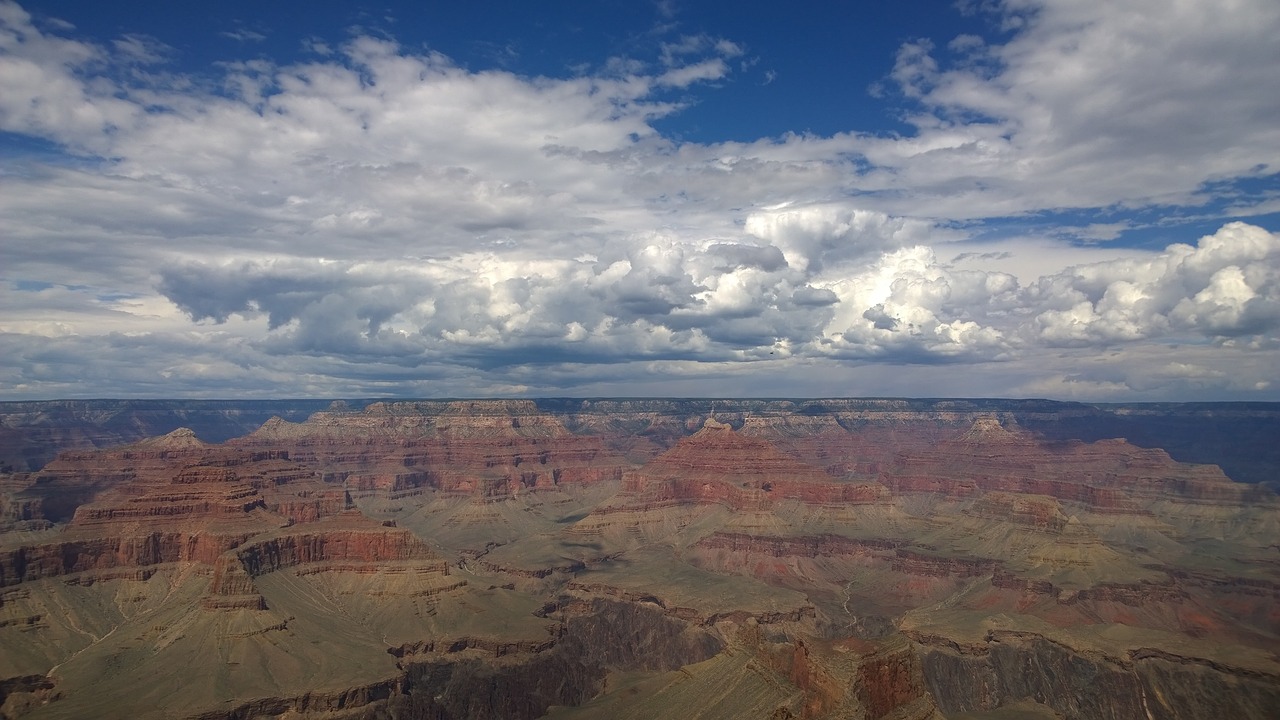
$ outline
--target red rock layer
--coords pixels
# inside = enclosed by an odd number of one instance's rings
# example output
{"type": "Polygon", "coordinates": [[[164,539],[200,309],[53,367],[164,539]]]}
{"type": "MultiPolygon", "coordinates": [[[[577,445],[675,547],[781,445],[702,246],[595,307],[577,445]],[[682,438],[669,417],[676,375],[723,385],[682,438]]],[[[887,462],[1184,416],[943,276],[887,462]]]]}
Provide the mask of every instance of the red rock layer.
{"type": "Polygon", "coordinates": [[[770,441],[758,436],[736,432],[728,425],[709,418],[700,431],[682,440],[639,470],[626,474],[623,479],[624,506],[656,507],[666,504],[695,503],[718,503],[737,510],[765,510],[780,500],[798,500],[812,504],[840,505],[873,503],[887,500],[888,494],[883,486],[875,483],[837,482],[822,470],[781,451],[770,441]]]}
{"type": "MultiPolygon", "coordinates": [[[[968,431],[933,448],[900,454],[895,462],[882,474],[882,482],[896,493],[933,493],[963,498],[991,491],[1024,495],[1039,495],[1084,505],[1094,512],[1141,513],[1148,502],[1163,497],[1200,502],[1237,504],[1259,499],[1267,493],[1262,488],[1234,483],[1215,466],[1192,465],[1174,462],[1163,450],[1139,448],[1120,440],[1085,443],[1046,444],[1024,431],[1006,429],[993,418],[980,418],[968,431]]],[[[1050,526],[1058,522],[1047,507],[1024,506],[1010,509],[1015,514],[1030,514],[1022,520],[1050,526]]]]}
{"type": "MultiPolygon", "coordinates": [[[[291,460],[287,452],[254,450],[203,444],[189,430],[181,429],[162,437],[111,450],[67,452],[32,477],[27,486],[16,494],[17,501],[31,501],[23,508],[27,519],[70,520],[73,528],[108,526],[96,535],[112,535],[111,527],[123,527],[130,524],[244,518],[259,509],[278,516],[288,522],[306,522],[343,511],[349,503],[342,489],[326,486],[314,471],[291,460]]],[[[279,521],[265,520],[267,527],[279,521]]]]}
{"type": "MultiPolygon", "coordinates": [[[[0,586],[71,573],[184,562],[215,565],[221,556],[253,536],[282,526],[305,523],[343,513],[350,504],[344,490],[325,485],[316,473],[290,460],[287,452],[254,450],[202,444],[188,431],[181,430],[119,449],[66,453],[35,477],[31,492],[47,491],[56,498],[64,489],[86,489],[92,499],[79,505],[60,535],[36,545],[0,550],[0,586]]],[[[70,493],[79,500],[90,499],[70,493]]]]}
{"type": "Polygon", "coordinates": [[[936,718],[932,700],[921,702],[930,697],[925,687],[923,672],[919,659],[910,647],[885,647],[862,659],[857,672],[857,694],[869,717],[875,719],[893,716],[907,718],[936,718]]]}
{"type": "Polygon", "coordinates": [[[324,477],[358,491],[406,492],[422,488],[486,496],[504,496],[530,490],[545,490],[565,484],[586,484],[619,479],[627,464],[596,437],[572,435],[555,417],[539,412],[531,402],[473,401],[427,406],[428,414],[416,403],[373,404],[361,412],[316,413],[307,422],[296,424],[274,419],[251,435],[231,442],[236,446],[287,450],[294,458],[320,468],[324,477]]]}
{"type": "MultiPolygon", "coordinates": [[[[349,504],[343,489],[326,486],[314,472],[291,461],[286,452],[248,453],[234,449],[220,447],[178,458],[159,468],[134,468],[127,482],[119,482],[95,497],[94,501],[77,508],[71,524],[75,527],[136,521],[188,520],[202,518],[236,519],[260,509],[281,517],[288,522],[308,522],[343,511],[349,504]]],[[[89,461],[107,466],[117,459],[108,454],[89,461]]]]}
{"type": "Polygon", "coordinates": [[[221,554],[243,542],[251,533],[238,534],[161,532],[133,536],[70,539],[0,551],[0,587],[43,578],[88,571],[98,571],[116,568],[142,568],[153,565],[176,562],[197,562],[213,565],[221,554]]]}
{"type": "Polygon", "coordinates": [[[378,572],[391,565],[409,563],[413,571],[449,575],[448,563],[437,557],[422,541],[406,530],[374,524],[357,513],[348,518],[316,523],[290,533],[277,533],[252,539],[225,552],[215,561],[210,590],[213,600],[205,606],[211,609],[235,608],[255,604],[266,605],[258,597],[258,590],[252,578],[280,570],[318,564],[326,571],[378,572]]]}
{"type": "Polygon", "coordinates": [[[375,567],[380,563],[404,561],[432,561],[431,569],[448,575],[447,563],[437,558],[421,540],[407,530],[380,526],[327,528],[321,523],[305,531],[260,539],[235,548],[236,559],[251,577],[308,563],[337,562],[359,563],[375,567]]]}

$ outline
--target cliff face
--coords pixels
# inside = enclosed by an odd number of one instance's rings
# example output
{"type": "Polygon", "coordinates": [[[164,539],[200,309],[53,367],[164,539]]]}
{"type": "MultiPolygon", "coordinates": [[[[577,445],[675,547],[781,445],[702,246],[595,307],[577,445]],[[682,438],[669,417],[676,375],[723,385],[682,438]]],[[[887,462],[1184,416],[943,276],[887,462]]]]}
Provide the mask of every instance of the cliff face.
{"type": "Polygon", "coordinates": [[[1161,450],[1139,448],[1119,439],[1088,444],[1073,442],[1058,444],[1045,443],[1026,431],[1006,428],[994,417],[980,417],[969,430],[930,449],[901,453],[884,473],[882,481],[895,492],[944,493],[968,497],[980,491],[1046,496],[1083,505],[1093,512],[1140,513],[1151,500],[1173,498],[1212,504],[1238,505],[1266,499],[1271,495],[1259,487],[1232,482],[1218,467],[1177,463],[1161,450]]]}
{"type": "Polygon", "coordinates": [[[600,599],[580,608],[558,629],[555,639],[536,644],[486,647],[484,642],[455,643],[444,647],[421,648],[405,656],[400,674],[394,679],[338,697],[324,695],[264,700],[242,705],[231,711],[201,714],[201,720],[254,717],[291,712],[304,716],[346,709],[349,717],[426,717],[448,719],[529,719],[542,717],[552,705],[580,705],[600,690],[609,671],[671,670],[710,658],[722,649],[723,643],[707,631],[696,629],[642,605],[600,599]]]}
{"type": "Polygon", "coordinates": [[[0,587],[70,574],[121,568],[144,569],[164,563],[192,562],[212,565],[221,554],[243,542],[247,534],[227,534],[156,532],[134,536],[70,539],[0,551],[0,587]]]}
{"type": "MultiPolygon", "coordinates": [[[[697,429],[710,414],[741,429],[748,421],[772,428],[828,420],[871,441],[861,443],[863,451],[877,448],[902,449],[905,443],[929,443],[972,423],[974,418],[987,413],[1013,420],[1053,441],[1127,438],[1140,447],[1166,449],[1177,461],[1220,465],[1234,480],[1251,483],[1274,481],[1274,468],[1280,464],[1280,446],[1272,441],[1280,432],[1280,409],[1269,403],[1171,403],[1090,405],[1040,400],[846,399],[811,400],[589,399],[544,399],[533,401],[424,401],[386,404],[408,414],[437,415],[449,407],[460,411],[530,408],[557,418],[574,433],[613,439],[643,437],[647,454],[658,452],[697,429]]],[[[328,400],[250,401],[128,400],[0,402],[0,473],[38,470],[62,450],[113,447],[190,426],[205,441],[219,442],[249,433],[274,416],[297,423],[332,406],[328,400]]],[[[846,454],[846,447],[809,444],[805,457],[846,454]]],[[[369,401],[353,400],[338,403],[340,408],[364,407],[369,401]]],[[[803,444],[815,434],[806,430],[795,438],[803,444]]]]}
{"type": "Polygon", "coordinates": [[[721,710],[745,717],[936,719],[941,713],[1006,712],[1033,706],[1062,717],[1262,717],[1279,703],[1280,574],[1275,570],[1280,504],[1266,489],[1234,482],[1214,466],[1180,464],[1168,453],[1114,438],[1089,443],[1030,431],[1095,420],[1110,410],[1032,401],[557,401],[378,402],[362,409],[337,404],[300,422],[276,417],[244,436],[215,445],[184,429],[110,449],[67,449],[41,469],[0,475],[0,712],[34,718],[85,716],[101,704],[119,716],[477,717],[638,718],[721,710]]]}
{"type": "Polygon", "coordinates": [[[70,520],[72,526],[85,528],[102,523],[115,526],[131,523],[178,521],[208,518],[240,519],[261,508],[298,523],[341,512],[348,504],[343,490],[325,485],[314,470],[292,461],[286,450],[246,450],[203,443],[189,429],[181,428],[166,435],[111,450],[65,452],[39,472],[27,476],[10,498],[13,507],[22,507],[22,518],[10,518],[10,522],[44,520],[55,523],[70,520]]]}
{"type": "Polygon", "coordinates": [[[623,490],[629,497],[624,503],[635,506],[688,503],[719,504],[738,510],[759,510],[769,508],[781,501],[794,500],[809,504],[845,505],[886,501],[889,495],[881,484],[870,482],[838,482],[820,468],[806,464],[794,456],[783,452],[771,441],[761,436],[735,431],[727,424],[709,418],[698,432],[677,442],[673,448],[655,458],[640,469],[626,474],[623,479],[623,490]]]}
{"type": "Polygon", "coordinates": [[[449,575],[449,564],[435,556],[420,539],[406,531],[368,524],[357,516],[328,522],[314,523],[308,531],[268,533],[236,544],[214,560],[213,577],[203,606],[208,609],[266,609],[268,605],[253,579],[271,573],[310,565],[298,574],[332,572],[377,573],[392,568],[412,571],[418,578],[425,574],[449,575]]]}
{"type": "Polygon", "coordinates": [[[232,443],[245,448],[285,448],[295,457],[318,467],[327,479],[340,480],[353,491],[400,492],[426,489],[499,498],[524,491],[553,489],[561,485],[589,484],[619,479],[626,463],[607,449],[598,438],[571,435],[557,418],[540,412],[531,402],[501,401],[465,401],[423,407],[415,403],[377,403],[360,412],[319,412],[302,424],[273,419],[253,433],[232,443]]]}
{"type": "Polygon", "coordinates": [[[1272,718],[1280,698],[1280,677],[1265,674],[1215,669],[1202,660],[1169,654],[1133,652],[1123,659],[1093,652],[1081,652],[1036,635],[1001,634],[989,636],[983,644],[973,647],[939,646],[934,639],[924,638],[922,657],[928,684],[942,711],[950,713],[992,710],[1012,698],[1032,698],[1067,718],[1098,718],[1120,720],[1143,717],[1165,720],[1190,717],[1272,718]]]}
{"type": "Polygon", "coordinates": [[[346,569],[412,560],[447,575],[447,565],[433,556],[419,539],[406,531],[381,526],[351,511],[345,490],[324,484],[315,472],[290,460],[288,451],[237,448],[204,444],[189,429],[181,429],[114,450],[65,453],[35,478],[25,492],[57,496],[56,487],[91,488],[92,492],[71,494],[76,498],[90,500],[77,506],[62,531],[41,542],[0,551],[0,586],[80,573],[127,569],[153,574],[155,566],[176,563],[210,566],[214,574],[205,608],[265,607],[251,579],[257,575],[309,563],[335,562],[346,569]],[[278,530],[295,525],[315,529],[295,534],[278,530]],[[225,596],[246,596],[251,599],[227,600],[225,596]]]}
{"type": "Polygon", "coordinates": [[[251,432],[273,416],[299,420],[330,405],[326,400],[257,401],[118,400],[65,400],[57,401],[0,402],[0,472],[37,471],[63,451],[100,449],[128,444],[186,427],[208,442],[219,442],[251,432]]]}

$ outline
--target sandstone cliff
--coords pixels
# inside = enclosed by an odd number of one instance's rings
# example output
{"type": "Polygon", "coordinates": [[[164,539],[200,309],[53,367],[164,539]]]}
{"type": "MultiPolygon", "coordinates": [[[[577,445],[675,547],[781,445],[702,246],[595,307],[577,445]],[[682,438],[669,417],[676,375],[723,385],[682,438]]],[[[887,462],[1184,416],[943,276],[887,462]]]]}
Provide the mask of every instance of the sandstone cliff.
{"type": "Polygon", "coordinates": [[[1280,506],[1266,489],[1234,482],[1217,467],[1179,463],[1167,452],[1116,439],[1046,437],[1044,429],[1097,419],[1100,409],[1044,402],[871,400],[788,401],[389,401],[270,420],[246,436],[216,444],[187,429],[108,449],[68,449],[41,469],[0,477],[0,712],[13,716],[226,717],[654,717],[719,709],[746,717],[933,719],[945,714],[1030,711],[1067,717],[1268,716],[1280,688],[1280,576],[1275,568],[1280,506]]]}

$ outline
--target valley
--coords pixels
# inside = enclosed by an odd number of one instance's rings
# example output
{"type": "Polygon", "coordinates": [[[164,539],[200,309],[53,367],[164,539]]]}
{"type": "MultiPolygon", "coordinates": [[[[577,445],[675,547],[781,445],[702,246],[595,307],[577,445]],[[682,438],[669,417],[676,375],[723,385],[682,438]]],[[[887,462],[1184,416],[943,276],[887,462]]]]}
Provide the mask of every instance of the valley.
{"type": "Polygon", "coordinates": [[[23,403],[0,409],[8,471],[0,475],[0,716],[8,718],[651,718],[1105,718],[1270,717],[1280,705],[1280,503],[1273,491],[1280,472],[1264,433],[1280,425],[1280,407],[1267,404],[1115,408],[1014,400],[614,400],[499,400],[173,405],[131,421],[128,407],[23,403]]]}

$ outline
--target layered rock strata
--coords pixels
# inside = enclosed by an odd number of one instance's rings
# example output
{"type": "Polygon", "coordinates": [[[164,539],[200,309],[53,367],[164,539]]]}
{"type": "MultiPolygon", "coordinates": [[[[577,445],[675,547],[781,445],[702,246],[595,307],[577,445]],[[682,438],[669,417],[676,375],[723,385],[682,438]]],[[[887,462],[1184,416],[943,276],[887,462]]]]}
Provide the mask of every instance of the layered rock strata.
{"type": "Polygon", "coordinates": [[[0,681],[4,713],[39,718],[86,714],[99,696],[118,715],[230,717],[289,714],[301,717],[650,717],[724,706],[741,716],[919,718],[1031,708],[1063,717],[1267,716],[1278,696],[1280,504],[1266,490],[1233,482],[1216,467],[1187,465],[1122,440],[1049,440],[1024,428],[1050,425],[1058,405],[991,401],[564,401],[379,402],[360,410],[337,405],[300,423],[276,418],[245,437],[211,446],[186,430],[111,450],[65,452],[39,472],[4,475],[0,553],[0,681]],[[186,705],[165,688],[184,668],[201,668],[186,705]]]}
{"type": "Polygon", "coordinates": [[[555,417],[542,413],[530,402],[466,401],[432,406],[428,414],[416,403],[376,403],[359,412],[318,412],[302,424],[273,419],[255,432],[232,443],[245,448],[286,448],[293,456],[321,469],[326,479],[340,481],[353,491],[401,492],[427,489],[500,498],[525,491],[550,489],[563,485],[588,484],[619,479],[626,463],[606,449],[598,438],[570,434],[555,417]]]}

